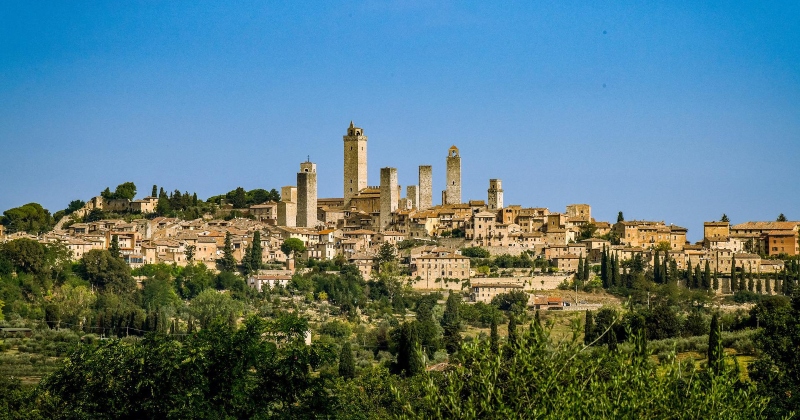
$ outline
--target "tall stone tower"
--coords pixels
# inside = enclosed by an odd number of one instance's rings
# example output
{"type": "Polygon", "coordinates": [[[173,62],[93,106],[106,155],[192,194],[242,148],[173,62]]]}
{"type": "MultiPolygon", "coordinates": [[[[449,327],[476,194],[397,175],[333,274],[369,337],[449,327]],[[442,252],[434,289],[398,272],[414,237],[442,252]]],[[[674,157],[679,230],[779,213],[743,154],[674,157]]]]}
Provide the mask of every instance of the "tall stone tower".
{"type": "Polygon", "coordinates": [[[503,208],[503,196],[502,181],[499,179],[490,179],[489,181],[488,198],[487,202],[489,210],[497,210],[503,208]]]}
{"type": "Polygon", "coordinates": [[[454,145],[449,148],[446,160],[446,181],[447,183],[444,197],[443,204],[461,204],[461,160],[458,148],[454,145]]]}
{"type": "Polygon", "coordinates": [[[417,205],[418,210],[423,211],[431,207],[433,194],[432,191],[432,167],[429,165],[419,166],[419,187],[418,191],[419,195],[419,201],[417,205]]]}
{"type": "Polygon", "coordinates": [[[317,181],[316,164],[308,161],[300,164],[300,171],[297,175],[297,207],[296,226],[301,227],[315,227],[317,223],[317,181]]]}
{"type": "Polygon", "coordinates": [[[417,185],[410,185],[406,187],[406,197],[410,204],[412,208],[417,208],[419,202],[419,198],[418,189],[417,185]]]}
{"type": "Polygon", "coordinates": [[[367,188],[367,136],[365,136],[362,128],[355,127],[352,120],[345,136],[343,136],[344,146],[344,202],[346,206],[349,204],[350,199],[362,189],[367,188]]]}
{"type": "Polygon", "coordinates": [[[384,229],[391,223],[391,213],[397,210],[399,197],[397,169],[390,167],[386,167],[380,169],[380,230],[384,229]]]}
{"type": "Polygon", "coordinates": [[[297,203],[297,188],[294,186],[285,186],[281,188],[281,200],[278,204],[278,218],[277,223],[279,226],[296,227],[297,203]]]}

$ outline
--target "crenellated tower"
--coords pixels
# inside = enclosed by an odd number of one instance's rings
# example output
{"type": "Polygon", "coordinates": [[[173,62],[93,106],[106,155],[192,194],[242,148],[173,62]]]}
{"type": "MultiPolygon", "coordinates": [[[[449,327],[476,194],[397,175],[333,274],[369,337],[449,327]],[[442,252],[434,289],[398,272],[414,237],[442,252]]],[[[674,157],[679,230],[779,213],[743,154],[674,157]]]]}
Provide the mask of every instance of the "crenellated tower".
{"type": "Polygon", "coordinates": [[[362,128],[354,126],[353,122],[351,121],[346,133],[343,137],[344,145],[344,202],[347,207],[351,198],[356,195],[359,191],[367,187],[367,136],[365,136],[362,128]]]}

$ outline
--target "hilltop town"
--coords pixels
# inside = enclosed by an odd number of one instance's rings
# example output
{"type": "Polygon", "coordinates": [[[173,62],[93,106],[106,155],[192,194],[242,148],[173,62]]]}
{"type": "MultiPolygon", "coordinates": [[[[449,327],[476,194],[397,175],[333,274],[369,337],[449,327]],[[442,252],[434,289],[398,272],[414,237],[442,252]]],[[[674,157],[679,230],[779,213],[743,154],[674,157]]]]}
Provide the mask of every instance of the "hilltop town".
{"type": "MultiPolygon", "coordinates": [[[[598,278],[603,260],[642,261],[648,268],[670,263],[672,271],[710,270],[715,281],[705,278],[704,288],[719,294],[731,294],[739,285],[733,272],[759,276],[758,293],[776,293],[780,288],[779,273],[784,270],[782,258],[799,255],[798,221],[752,221],[731,225],[727,219],[705,222],[702,242],[688,243],[686,228],[660,221],[625,220],[621,211],[616,221],[595,220],[590,204],[570,204],[562,211],[505,204],[502,179],[489,179],[486,199],[462,199],[460,150],[453,144],[445,155],[446,178],[439,205],[433,205],[432,165],[419,165],[418,184],[400,187],[396,167],[380,168],[380,185],[370,186],[367,177],[367,134],[351,122],[343,135],[343,198],[317,197],[317,163],[301,161],[295,184],[261,196],[270,199],[248,205],[226,196],[213,197],[196,218],[164,217],[164,206],[177,199],[197,204],[198,198],[176,192],[167,196],[163,190],[141,199],[121,198],[107,190],[60,218],[52,230],[39,234],[13,228],[13,224],[0,225],[0,239],[4,242],[27,236],[43,243],[63,243],[77,262],[91,250],[115,248],[131,269],[154,263],[184,266],[193,261],[214,269],[227,252],[241,265],[258,249],[264,265],[247,271],[248,285],[259,290],[266,284],[286,283],[295,270],[295,260],[342,260],[356,265],[365,279],[371,279],[382,246],[389,244],[400,258],[401,274],[413,289],[432,290],[472,288],[472,301],[487,301],[503,291],[552,289],[570,282],[575,274],[585,282],[598,278]],[[475,265],[476,258],[492,256],[523,258],[525,262],[506,267],[475,265]],[[285,252],[286,240],[298,240],[301,245],[289,253],[285,252]],[[117,215],[113,218],[96,220],[98,215],[117,215]]],[[[130,190],[132,182],[117,187],[130,190]]],[[[691,277],[683,283],[692,286],[691,277]]]]}

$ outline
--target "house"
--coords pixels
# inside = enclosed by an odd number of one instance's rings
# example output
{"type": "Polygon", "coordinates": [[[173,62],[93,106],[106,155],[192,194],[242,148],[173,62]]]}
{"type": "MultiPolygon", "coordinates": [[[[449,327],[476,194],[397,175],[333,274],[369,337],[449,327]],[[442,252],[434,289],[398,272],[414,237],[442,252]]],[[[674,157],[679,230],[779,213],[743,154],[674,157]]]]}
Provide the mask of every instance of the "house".
{"type": "Polygon", "coordinates": [[[472,302],[482,302],[487,304],[491,302],[494,297],[500,294],[508,293],[514,291],[522,291],[523,287],[522,284],[516,283],[500,283],[489,282],[485,283],[473,283],[471,289],[472,292],[470,296],[472,302]]]}
{"type": "Polygon", "coordinates": [[[278,285],[285,287],[288,285],[292,278],[292,272],[289,270],[259,270],[258,274],[251,275],[247,280],[247,283],[249,287],[260,292],[264,290],[265,287],[271,289],[278,285]]]}

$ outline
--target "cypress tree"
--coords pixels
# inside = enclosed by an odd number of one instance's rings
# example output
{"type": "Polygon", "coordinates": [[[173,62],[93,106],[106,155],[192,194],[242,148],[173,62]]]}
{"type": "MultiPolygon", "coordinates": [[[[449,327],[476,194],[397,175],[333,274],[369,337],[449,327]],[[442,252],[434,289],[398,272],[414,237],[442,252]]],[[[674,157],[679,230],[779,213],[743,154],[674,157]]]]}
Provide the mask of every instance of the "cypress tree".
{"type": "Polygon", "coordinates": [[[152,188],[151,197],[157,197],[158,192],[157,185],[153,185],[152,188]]]}
{"type": "Polygon", "coordinates": [[[768,295],[772,294],[772,289],[770,280],[768,276],[764,278],[765,287],[765,291],[768,295]]]}
{"type": "Polygon", "coordinates": [[[756,286],[755,284],[756,291],[758,294],[762,294],[763,289],[762,285],[762,281],[760,277],[758,277],[756,281],[756,286]]]}
{"type": "Polygon", "coordinates": [[[585,316],[584,340],[584,344],[588,345],[594,341],[595,337],[594,325],[593,316],[591,311],[587,310],[585,316]]]}
{"type": "Polygon", "coordinates": [[[700,266],[699,261],[695,267],[694,274],[694,284],[695,288],[702,288],[703,286],[702,275],[700,266]]]}
{"type": "Polygon", "coordinates": [[[736,278],[736,265],[735,254],[732,255],[731,266],[731,270],[730,274],[731,282],[731,291],[734,292],[738,290],[738,286],[736,278]]]}
{"type": "Polygon", "coordinates": [[[339,358],[339,375],[344,378],[350,379],[355,377],[355,361],[352,352],[350,341],[346,341],[342,346],[339,358]]]}
{"type": "Polygon", "coordinates": [[[706,260],[705,263],[703,275],[703,287],[707,290],[711,288],[711,278],[710,265],[708,260],[706,260]]]}
{"type": "Polygon", "coordinates": [[[654,257],[653,270],[654,278],[654,282],[658,284],[662,284],[661,271],[660,252],[661,251],[657,250],[654,257]]]}
{"type": "Polygon", "coordinates": [[[738,291],[742,291],[746,290],[747,286],[747,284],[745,276],[745,271],[743,270],[739,272],[739,282],[738,287],[739,285],[738,291]]]}
{"type": "Polygon", "coordinates": [[[233,254],[233,250],[231,240],[231,236],[230,232],[226,232],[223,249],[223,256],[218,262],[218,267],[220,271],[224,271],[231,272],[235,270],[236,266],[236,262],[235,258],[233,254]]]}
{"type": "Polygon", "coordinates": [[[724,361],[723,357],[724,357],[723,349],[721,339],[721,334],[719,326],[717,313],[715,313],[712,318],[710,328],[708,347],[707,351],[708,365],[714,374],[719,374],[722,369],[724,361]]]}
{"type": "Polygon", "coordinates": [[[617,339],[615,330],[613,327],[609,329],[608,334],[607,340],[608,348],[609,351],[612,352],[616,351],[617,347],[617,339]]]}
{"type": "Polygon", "coordinates": [[[109,249],[108,249],[112,257],[117,258],[121,258],[120,250],[119,246],[118,237],[117,235],[112,235],[111,238],[109,249]]]}
{"type": "Polygon", "coordinates": [[[443,328],[443,339],[445,347],[448,353],[452,354],[459,350],[461,344],[460,325],[461,320],[459,311],[461,303],[461,299],[457,293],[451,292],[447,300],[441,323],[443,328]]]}
{"type": "Polygon", "coordinates": [[[256,230],[253,235],[253,239],[252,244],[250,251],[250,268],[251,272],[255,272],[261,268],[262,264],[262,250],[260,230],[256,230]]]}
{"type": "Polygon", "coordinates": [[[508,342],[512,347],[516,346],[517,342],[517,326],[515,316],[513,313],[509,313],[508,334],[508,342]]]}
{"type": "Polygon", "coordinates": [[[715,293],[716,293],[717,290],[719,290],[719,281],[716,270],[715,270],[713,274],[712,281],[712,286],[715,293]]]}
{"type": "Polygon", "coordinates": [[[398,343],[397,368],[399,372],[403,373],[407,376],[413,376],[423,371],[424,365],[421,352],[419,349],[419,340],[416,327],[412,322],[405,322],[399,327],[400,331],[398,343]]]}
{"type": "Polygon", "coordinates": [[[607,251],[604,245],[601,257],[601,261],[600,274],[603,287],[607,289],[609,286],[608,276],[607,257],[607,251]]]}
{"type": "Polygon", "coordinates": [[[575,276],[576,280],[580,281],[584,280],[583,277],[583,270],[584,262],[582,256],[579,256],[578,266],[577,271],[575,276]]]}
{"type": "Polygon", "coordinates": [[[754,282],[752,271],[748,270],[747,290],[751,292],[754,292],[755,285],[754,282]]]}
{"type": "Polygon", "coordinates": [[[491,319],[490,330],[490,348],[493,354],[497,355],[499,352],[499,337],[497,327],[498,329],[497,318],[497,314],[493,314],[491,319]]]}
{"type": "Polygon", "coordinates": [[[669,281],[669,268],[668,270],[669,262],[669,255],[668,251],[666,251],[664,257],[662,265],[661,274],[663,284],[664,283],[668,283],[669,281]]]}
{"type": "Polygon", "coordinates": [[[590,278],[590,266],[588,260],[588,259],[584,261],[583,274],[583,279],[584,281],[588,281],[590,278]]]}

